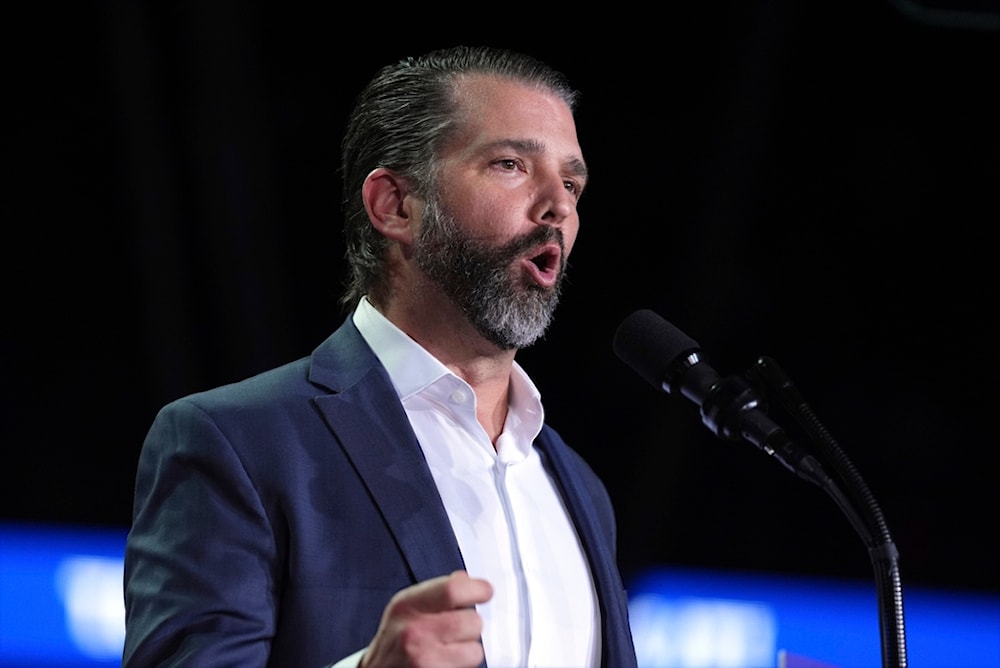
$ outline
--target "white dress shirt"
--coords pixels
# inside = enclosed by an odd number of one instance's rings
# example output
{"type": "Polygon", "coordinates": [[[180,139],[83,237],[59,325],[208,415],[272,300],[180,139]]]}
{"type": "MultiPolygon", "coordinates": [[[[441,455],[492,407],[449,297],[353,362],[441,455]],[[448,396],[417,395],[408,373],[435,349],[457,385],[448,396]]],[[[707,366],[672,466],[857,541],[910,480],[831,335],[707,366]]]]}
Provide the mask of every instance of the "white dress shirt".
{"type": "Polygon", "coordinates": [[[389,321],[364,298],[354,313],[354,323],[388,372],[419,441],[449,517],[469,574],[489,581],[494,589],[493,599],[476,607],[484,622],[483,640],[486,657],[491,668],[587,668],[599,666],[601,653],[599,608],[586,557],[562,500],[532,444],[541,429],[544,417],[539,391],[516,362],[511,377],[508,416],[495,448],[476,416],[476,397],[470,386],[389,321]]]}

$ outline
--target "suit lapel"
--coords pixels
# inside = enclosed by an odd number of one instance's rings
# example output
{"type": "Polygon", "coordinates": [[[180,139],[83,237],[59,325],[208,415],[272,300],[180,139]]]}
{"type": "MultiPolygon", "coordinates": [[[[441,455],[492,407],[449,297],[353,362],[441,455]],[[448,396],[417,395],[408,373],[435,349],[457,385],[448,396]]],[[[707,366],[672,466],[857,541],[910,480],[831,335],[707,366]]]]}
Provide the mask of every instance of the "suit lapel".
{"type": "Polygon", "coordinates": [[[327,424],[352,463],[395,537],[416,581],[438,576],[464,567],[457,541],[416,437],[387,375],[349,319],[313,354],[312,381],[329,387],[334,393],[317,397],[315,401],[327,424]]]}

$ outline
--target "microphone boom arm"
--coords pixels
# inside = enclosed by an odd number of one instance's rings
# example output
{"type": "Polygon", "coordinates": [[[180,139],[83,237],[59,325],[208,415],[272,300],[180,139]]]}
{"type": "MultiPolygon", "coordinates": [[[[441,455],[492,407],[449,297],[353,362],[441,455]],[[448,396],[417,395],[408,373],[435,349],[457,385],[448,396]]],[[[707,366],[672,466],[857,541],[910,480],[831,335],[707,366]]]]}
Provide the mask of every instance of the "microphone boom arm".
{"type": "Polygon", "coordinates": [[[902,586],[898,562],[899,555],[879,505],[864,480],[800,394],[791,380],[772,357],[760,357],[748,374],[760,380],[777,395],[781,404],[803,428],[813,443],[847,486],[848,498],[835,485],[826,490],[845,514],[866,545],[872,562],[877,587],[883,667],[888,668],[903,668],[907,665],[905,628],[902,586]],[[857,505],[863,514],[858,514],[857,505]]]}

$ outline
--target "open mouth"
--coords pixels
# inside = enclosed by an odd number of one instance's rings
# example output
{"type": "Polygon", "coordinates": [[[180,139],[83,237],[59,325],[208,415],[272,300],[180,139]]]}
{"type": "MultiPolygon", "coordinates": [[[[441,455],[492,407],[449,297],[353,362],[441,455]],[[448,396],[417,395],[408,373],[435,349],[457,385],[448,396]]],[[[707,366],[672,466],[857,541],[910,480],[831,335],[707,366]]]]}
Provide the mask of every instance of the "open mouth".
{"type": "Polygon", "coordinates": [[[523,264],[534,282],[538,285],[547,288],[553,287],[557,281],[561,265],[561,250],[558,244],[552,243],[544,246],[535,254],[523,260],[523,264]]]}

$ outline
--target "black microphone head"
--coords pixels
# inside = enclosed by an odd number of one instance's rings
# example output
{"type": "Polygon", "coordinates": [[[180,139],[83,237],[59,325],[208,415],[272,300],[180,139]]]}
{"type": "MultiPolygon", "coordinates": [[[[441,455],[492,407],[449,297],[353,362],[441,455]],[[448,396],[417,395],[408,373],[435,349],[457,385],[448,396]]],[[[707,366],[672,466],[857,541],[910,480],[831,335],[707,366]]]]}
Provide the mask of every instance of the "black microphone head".
{"type": "Polygon", "coordinates": [[[698,343],[652,310],[642,309],[630,314],[619,326],[613,338],[613,349],[618,357],[658,390],[670,392],[664,383],[671,380],[668,376],[677,363],[691,354],[699,351],[700,347],[698,343]]]}

